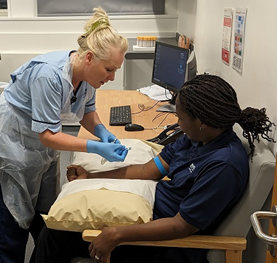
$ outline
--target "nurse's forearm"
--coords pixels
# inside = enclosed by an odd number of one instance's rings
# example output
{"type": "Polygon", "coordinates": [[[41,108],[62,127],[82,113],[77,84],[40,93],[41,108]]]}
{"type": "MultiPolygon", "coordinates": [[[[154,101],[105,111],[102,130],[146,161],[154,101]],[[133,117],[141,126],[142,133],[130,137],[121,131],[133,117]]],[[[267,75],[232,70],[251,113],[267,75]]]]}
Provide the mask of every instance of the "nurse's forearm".
{"type": "Polygon", "coordinates": [[[80,122],[81,125],[92,134],[94,135],[94,130],[96,125],[101,124],[102,124],[98,115],[97,112],[89,112],[91,113],[86,113],[83,118],[80,122]]]}
{"type": "Polygon", "coordinates": [[[66,151],[72,151],[87,152],[87,150],[86,146],[87,140],[86,139],[78,138],[74,136],[66,134],[61,132],[55,133],[49,130],[47,130],[42,133],[38,133],[41,141],[43,145],[49,148],[66,151]]]}

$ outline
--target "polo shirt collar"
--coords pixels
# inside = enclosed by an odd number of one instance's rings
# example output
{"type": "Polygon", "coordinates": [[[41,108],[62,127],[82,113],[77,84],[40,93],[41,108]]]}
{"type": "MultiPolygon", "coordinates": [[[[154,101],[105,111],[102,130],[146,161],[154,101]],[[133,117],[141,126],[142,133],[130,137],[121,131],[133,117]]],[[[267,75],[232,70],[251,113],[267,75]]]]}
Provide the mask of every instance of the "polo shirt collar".
{"type": "Polygon", "coordinates": [[[201,142],[193,142],[192,140],[192,145],[198,147],[198,154],[201,155],[212,151],[220,148],[227,144],[230,141],[234,138],[235,134],[232,128],[225,131],[220,135],[213,140],[206,144],[207,145],[202,145],[201,142]]]}

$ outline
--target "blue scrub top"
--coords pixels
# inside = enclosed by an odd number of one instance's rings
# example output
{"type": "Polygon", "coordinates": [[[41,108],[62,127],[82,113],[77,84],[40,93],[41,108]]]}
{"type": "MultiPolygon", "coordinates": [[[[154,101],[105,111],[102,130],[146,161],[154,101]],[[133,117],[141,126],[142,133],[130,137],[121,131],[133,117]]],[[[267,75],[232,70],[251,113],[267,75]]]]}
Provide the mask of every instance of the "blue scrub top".
{"type": "Polygon", "coordinates": [[[160,155],[169,165],[169,175],[170,181],[160,181],[157,185],[154,209],[154,219],[168,217],[172,217],[179,212],[183,219],[200,230],[209,230],[215,224],[215,220],[219,220],[236,202],[243,192],[248,181],[249,175],[249,169],[248,158],[240,140],[231,128],[203,147],[202,143],[192,141],[185,135],[173,144],[168,144],[162,151],[160,155]]]}
{"type": "MultiPolygon", "coordinates": [[[[72,69],[70,65],[70,58],[69,56],[72,51],[67,50],[52,52],[37,56],[24,64],[11,74],[11,80],[4,93],[5,98],[8,102],[32,117],[32,131],[40,133],[48,129],[54,132],[59,132],[61,128],[61,116],[62,110],[69,96],[73,96],[72,75],[72,69]]],[[[95,89],[86,82],[83,81],[80,86],[76,95],[77,99],[71,106],[71,112],[75,114],[82,113],[87,113],[96,110],[95,103],[95,89]],[[85,110],[84,107],[84,100],[85,102],[85,110]]]]}

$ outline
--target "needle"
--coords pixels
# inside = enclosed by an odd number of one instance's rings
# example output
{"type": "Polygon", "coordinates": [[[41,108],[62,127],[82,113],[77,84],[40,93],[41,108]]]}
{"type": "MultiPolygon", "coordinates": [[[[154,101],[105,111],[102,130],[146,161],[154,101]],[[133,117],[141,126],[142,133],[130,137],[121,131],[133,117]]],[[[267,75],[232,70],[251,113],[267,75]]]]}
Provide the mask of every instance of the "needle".
{"type": "MultiPolygon", "coordinates": [[[[107,161],[107,159],[103,158],[101,160],[101,165],[104,165],[107,161]]],[[[116,137],[113,142],[110,143],[115,143],[117,139],[116,137]]],[[[128,150],[131,150],[131,147],[129,147],[128,150]]]]}
{"type": "MultiPolygon", "coordinates": [[[[101,160],[101,165],[105,164],[107,161],[107,159],[103,158],[101,160]]],[[[110,143],[115,143],[117,140],[116,136],[115,139],[110,143]]]]}

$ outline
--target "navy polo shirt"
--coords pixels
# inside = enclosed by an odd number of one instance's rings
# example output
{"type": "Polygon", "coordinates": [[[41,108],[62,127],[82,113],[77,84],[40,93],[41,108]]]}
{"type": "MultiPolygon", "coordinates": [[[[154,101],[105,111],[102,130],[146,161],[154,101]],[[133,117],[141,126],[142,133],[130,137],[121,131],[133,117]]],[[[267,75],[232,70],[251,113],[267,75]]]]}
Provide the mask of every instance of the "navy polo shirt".
{"type": "Polygon", "coordinates": [[[179,212],[183,219],[200,230],[207,230],[214,225],[211,225],[234,205],[245,189],[249,176],[249,171],[248,158],[240,140],[231,128],[226,131],[212,141],[203,146],[201,142],[196,142],[192,141],[185,135],[175,142],[166,146],[162,151],[160,155],[169,165],[169,175],[170,181],[160,181],[157,185],[154,209],[154,219],[168,217],[172,217],[179,212]]]}

